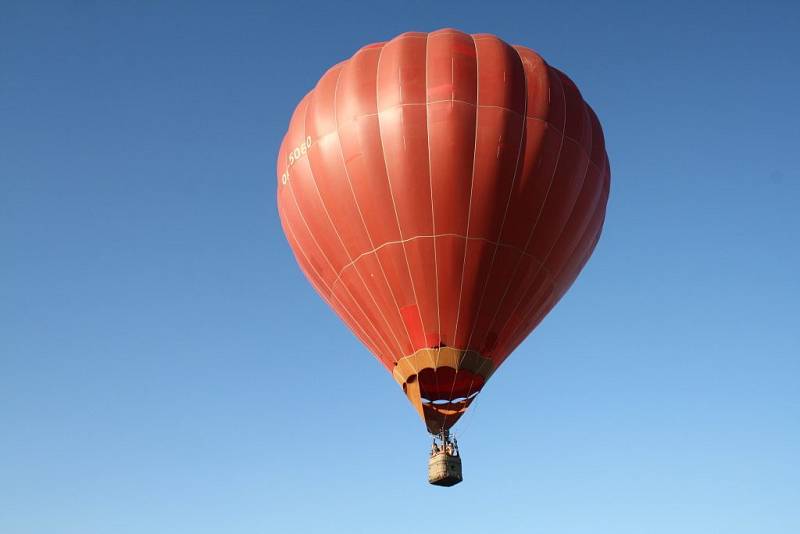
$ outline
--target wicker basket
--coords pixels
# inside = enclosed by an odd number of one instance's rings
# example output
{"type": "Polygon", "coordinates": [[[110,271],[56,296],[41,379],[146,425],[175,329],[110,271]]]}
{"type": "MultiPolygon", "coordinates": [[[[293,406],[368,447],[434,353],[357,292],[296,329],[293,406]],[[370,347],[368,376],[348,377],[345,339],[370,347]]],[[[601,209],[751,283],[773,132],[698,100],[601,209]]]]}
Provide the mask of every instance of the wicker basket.
{"type": "Polygon", "coordinates": [[[431,484],[441,486],[452,486],[462,481],[462,465],[460,456],[448,454],[444,450],[431,455],[428,464],[428,479],[431,484]]]}

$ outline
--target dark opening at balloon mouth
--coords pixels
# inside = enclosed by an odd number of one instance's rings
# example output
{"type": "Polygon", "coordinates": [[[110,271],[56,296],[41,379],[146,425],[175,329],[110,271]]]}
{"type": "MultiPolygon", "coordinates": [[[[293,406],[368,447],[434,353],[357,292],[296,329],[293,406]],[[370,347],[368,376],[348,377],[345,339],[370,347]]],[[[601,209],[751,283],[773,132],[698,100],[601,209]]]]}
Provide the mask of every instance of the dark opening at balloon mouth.
{"type": "Polygon", "coordinates": [[[407,384],[418,382],[422,403],[442,404],[446,402],[452,402],[463,401],[474,396],[483,386],[485,382],[484,377],[467,369],[457,369],[447,366],[427,367],[420,370],[418,374],[410,375],[403,386],[407,391],[407,384]]]}

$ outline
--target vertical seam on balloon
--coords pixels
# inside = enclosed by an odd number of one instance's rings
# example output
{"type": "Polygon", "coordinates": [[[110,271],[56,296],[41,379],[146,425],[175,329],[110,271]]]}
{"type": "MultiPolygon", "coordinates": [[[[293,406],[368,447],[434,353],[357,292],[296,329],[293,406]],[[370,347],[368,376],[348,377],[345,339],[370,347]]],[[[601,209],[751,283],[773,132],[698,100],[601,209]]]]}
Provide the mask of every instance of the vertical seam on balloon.
{"type": "MultiPolygon", "coordinates": [[[[561,154],[564,144],[566,129],[566,122],[561,135],[561,142],[553,168],[553,172],[538,214],[526,240],[523,250],[527,251],[528,246],[534,234],[546,206],[549,195],[556,177],[558,170],[561,154]]],[[[507,285],[503,295],[500,300],[497,310],[501,309],[516,274],[525,255],[521,255],[514,269],[508,279],[507,285]]],[[[564,116],[566,119],[566,99],[563,85],[559,79],[559,84],[562,90],[562,101],[564,109],[564,116]]],[[[506,327],[511,316],[518,306],[517,304],[502,328],[496,331],[501,332],[506,327]]],[[[497,319],[493,318],[492,324],[497,319]]],[[[550,71],[548,68],[548,76],[550,71]]],[[[543,157],[543,154],[538,157],[543,157]]]]}
{"type": "Polygon", "coordinates": [[[332,292],[318,271],[303,250],[295,233],[290,222],[286,221],[285,229],[287,234],[287,239],[291,245],[293,244],[297,246],[299,255],[302,255],[304,261],[308,264],[310,272],[306,273],[312,285],[317,291],[325,302],[330,306],[332,310],[336,311],[332,301],[334,297],[342,308],[343,312],[347,314],[353,325],[362,334],[365,339],[363,340],[370,350],[377,350],[377,348],[364,330],[355,320],[351,313],[344,307],[342,303],[332,292]],[[320,283],[314,282],[314,276],[320,283]],[[321,292],[323,290],[327,291],[327,295],[321,292]]]}
{"type": "Polygon", "coordinates": [[[457,339],[463,293],[463,286],[467,254],[469,243],[469,237],[474,180],[475,169],[478,137],[478,128],[480,104],[479,98],[480,92],[480,74],[477,44],[473,35],[469,34],[475,50],[476,95],[475,93],[475,122],[474,139],[472,168],[470,182],[470,193],[467,211],[467,224],[465,234],[464,250],[457,313],[453,337],[453,342],[455,345],[457,339]]]}
{"type": "MultiPolygon", "coordinates": [[[[376,324],[372,321],[366,311],[352,294],[349,287],[343,284],[343,286],[360,310],[369,323],[373,330],[375,335],[388,350],[392,350],[389,344],[384,338],[376,324]]],[[[323,247],[319,243],[312,231],[302,211],[302,208],[295,195],[293,189],[293,184],[289,180],[290,189],[300,215],[307,227],[309,234],[312,238],[332,270],[335,270],[323,247]]],[[[311,165],[311,160],[308,156],[307,161],[311,178],[318,196],[325,209],[325,207],[316,183],[311,165]]],[[[314,90],[306,106],[302,123],[304,138],[306,134],[305,126],[310,105],[310,99],[317,97],[314,90]]],[[[338,233],[328,214],[329,222],[338,236],[338,233]]],[[[340,238],[340,243],[347,255],[348,253],[346,248],[340,238]]]]}
{"type": "MultiPolygon", "coordinates": [[[[518,61],[523,73],[524,89],[524,108],[521,119],[521,124],[520,139],[514,173],[507,200],[502,221],[498,233],[497,241],[500,242],[505,225],[519,170],[519,166],[522,156],[524,139],[527,128],[527,122],[526,118],[527,114],[528,94],[528,74],[519,52],[513,46],[505,45],[513,51],[518,61]]],[[[491,279],[491,275],[499,246],[495,246],[486,280],[484,286],[476,315],[480,315],[485,296],[491,279]]],[[[466,392],[466,396],[471,395],[476,373],[473,377],[466,392]]],[[[493,361],[489,356],[486,361],[482,362],[478,371],[481,372],[488,361],[493,361]]],[[[474,332],[474,328],[467,343],[468,348],[470,346],[474,332]]],[[[487,329],[487,335],[491,332],[487,329]]]]}
{"type": "Polygon", "coordinates": [[[437,338],[436,357],[433,363],[434,369],[434,379],[436,383],[436,388],[438,392],[438,364],[441,351],[441,321],[439,291],[439,278],[438,263],[436,243],[436,222],[433,192],[433,179],[431,165],[430,134],[430,129],[429,118],[430,108],[428,104],[428,63],[429,40],[430,34],[427,32],[425,44],[425,120],[427,151],[427,157],[432,224],[434,266],[437,318],[437,338]]]}
{"type": "MultiPolygon", "coordinates": [[[[291,229],[299,250],[305,258],[311,268],[313,268],[322,283],[324,283],[330,293],[330,296],[336,299],[341,305],[343,311],[349,315],[353,322],[353,326],[359,328],[363,333],[367,341],[367,345],[377,355],[380,351],[379,346],[373,337],[377,332],[372,335],[356,321],[352,313],[341,299],[335,295],[332,285],[328,285],[325,281],[325,277],[318,271],[309,257],[300,241],[291,229]]],[[[328,265],[331,271],[335,271],[325,252],[319,244],[313,234],[305,218],[295,195],[291,182],[287,182],[297,212],[311,239],[322,257],[328,265]]],[[[353,301],[368,321],[369,319],[359,305],[351,293],[350,295],[353,301]]],[[[278,204],[278,211],[282,212],[280,198],[278,204]]],[[[285,224],[290,225],[288,216],[285,224]]],[[[321,297],[327,300],[325,294],[321,297]]],[[[282,142],[281,147],[284,147],[282,142]]]]}
{"type": "MultiPolygon", "coordinates": [[[[380,50],[376,66],[376,106],[378,126],[378,137],[380,141],[386,176],[393,208],[401,241],[403,238],[403,232],[398,213],[396,203],[389,173],[388,163],[386,161],[386,155],[381,128],[379,91],[380,81],[379,77],[381,60],[386,47],[390,43],[386,43],[380,50]]],[[[417,309],[421,325],[423,324],[412,273],[404,243],[402,247],[412,291],[414,297],[415,305],[417,309]]],[[[416,375],[418,375],[418,369],[412,364],[416,375]]],[[[399,306],[398,307],[398,313],[402,316],[399,306]]]]}
{"type": "MultiPolygon", "coordinates": [[[[531,324],[535,325],[545,318],[541,314],[537,314],[538,319],[533,321],[521,322],[507,337],[508,341],[505,347],[513,346],[516,337],[528,327],[523,326],[531,324]]],[[[554,283],[553,287],[554,291],[549,297],[545,298],[539,309],[547,309],[556,303],[565,295],[565,290],[556,291],[557,287],[554,283]]],[[[584,265],[591,255],[594,247],[594,244],[576,265],[580,265],[577,270],[578,274],[584,265]]],[[[568,260],[556,274],[555,272],[554,281],[567,271],[567,266],[571,264],[568,260]]],[[[535,306],[537,301],[532,301],[525,309],[532,310],[535,306]]],[[[579,244],[590,230],[587,228],[577,244],[579,244]]],[[[597,211],[601,210],[603,206],[598,206],[597,211]]],[[[598,212],[593,212],[592,219],[596,214],[598,212]]]]}
{"type": "Polygon", "coordinates": [[[332,304],[330,299],[336,299],[342,309],[349,317],[353,325],[362,332],[365,342],[370,350],[377,354],[379,350],[378,346],[362,326],[358,322],[347,307],[333,291],[313,264],[304,250],[292,227],[291,223],[287,216],[286,221],[286,227],[291,235],[291,239],[296,243],[299,251],[320,282],[329,292],[330,298],[323,294],[321,294],[322,297],[335,312],[336,310],[332,304]]]}
{"type": "MultiPolygon", "coordinates": [[[[461,308],[462,304],[464,279],[467,255],[469,243],[469,235],[470,229],[475,170],[477,155],[478,130],[480,103],[480,79],[479,56],[478,46],[474,35],[470,34],[475,52],[475,74],[476,78],[475,109],[475,123],[472,166],[470,182],[470,193],[467,211],[467,225],[465,233],[464,248],[457,314],[456,319],[453,337],[453,342],[455,345],[457,339],[461,308]]],[[[457,371],[454,375],[449,397],[452,398],[457,376],[457,371]]],[[[445,414],[442,425],[444,427],[447,422],[448,415],[445,414]]],[[[467,342],[464,349],[469,350],[469,345],[467,342]]]]}
{"type": "MultiPolygon", "coordinates": [[[[313,146],[308,148],[309,154],[307,161],[310,175],[321,204],[328,220],[348,258],[352,262],[352,258],[332,218],[320,191],[314,175],[311,157],[310,156],[310,150],[318,145],[311,144],[313,146]]],[[[399,342],[394,332],[383,311],[377,302],[369,287],[364,280],[360,272],[356,269],[356,273],[378,312],[386,325],[390,335],[394,339],[399,351],[402,352],[402,346],[399,342]]],[[[304,133],[304,137],[308,135],[305,129],[305,125],[308,113],[309,106],[307,106],[303,123],[304,133]]],[[[380,330],[376,328],[380,336],[380,330]]],[[[338,72],[341,73],[341,67],[338,72]]]]}
{"type": "MultiPolygon", "coordinates": [[[[578,262],[573,264],[571,261],[574,257],[570,258],[556,275],[556,279],[564,273],[574,273],[575,278],[580,273],[591,256],[598,241],[602,229],[602,225],[595,230],[595,235],[593,238],[593,243],[578,262]],[[571,269],[567,270],[568,265],[572,265],[571,269]]],[[[545,300],[540,307],[543,310],[547,310],[556,304],[564,295],[569,286],[558,291],[554,291],[552,295],[545,300]]],[[[509,338],[510,343],[508,346],[513,345],[513,339],[525,330],[518,327],[509,338]]],[[[605,207],[601,201],[596,210],[592,215],[592,221],[598,212],[603,212],[605,207]]],[[[536,325],[547,316],[540,313],[535,321],[527,323],[536,325]]],[[[591,230],[588,227],[580,238],[581,242],[591,230]]],[[[574,275],[570,274],[567,278],[568,279],[574,275]]],[[[534,306],[532,302],[531,308],[534,306]]]]}
{"type": "MultiPolygon", "coordinates": [[[[527,124],[525,118],[527,115],[527,103],[528,97],[527,90],[527,72],[519,54],[514,48],[509,46],[518,60],[523,73],[525,87],[524,102],[524,111],[522,115],[520,138],[517,157],[515,164],[515,169],[500,227],[498,231],[498,242],[502,236],[510,204],[517,178],[527,124]]],[[[484,286],[478,308],[478,316],[480,313],[491,278],[491,275],[499,247],[495,246],[484,286]]],[[[474,329],[467,343],[469,347],[474,333],[474,329]]]]}
{"type": "MultiPolygon", "coordinates": [[[[544,268],[546,271],[545,263],[550,254],[557,243],[561,236],[561,233],[556,239],[548,252],[543,259],[533,278],[531,279],[533,284],[540,271],[544,268]]],[[[526,291],[521,291],[520,298],[517,303],[511,311],[508,318],[506,322],[502,328],[504,329],[510,324],[510,320],[514,313],[522,304],[526,291]]],[[[517,327],[511,332],[516,336],[522,324],[527,324],[523,320],[517,327]]],[[[555,288],[557,277],[556,273],[553,273],[552,279],[553,287],[555,288]]],[[[564,224],[564,228],[567,225],[572,215],[572,210],[574,210],[574,204],[571,212],[564,224]]],[[[589,166],[587,162],[587,166],[584,172],[584,182],[590,166],[589,166]]],[[[564,87],[563,80],[559,80],[561,84],[562,88],[562,93],[564,87]]],[[[564,91],[564,104],[566,108],[566,97],[564,91]]],[[[577,141],[573,141],[576,145],[581,146],[577,141]]],[[[580,195],[580,190],[576,196],[576,202],[579,195],[580,195]]],[[[527,250],[529,243],[526,243],[525,249],[527,250]]],[[[582,189],[584,184],[581,184],[581,191],[582,189]]],[[[565,121],[566,119],[566,110],[565,112],[565,121]]],[[[566,131],[566,122],[564,130],[566,131]]],[[[564,230],[562,226],[561,232],[564,230]]],[[[556,169],[558,166],[556,164],[556,169]]],[[[560,155],[559,158],[560,161],[560,155]]],[[[544,210],[544,204],[543,207],[544,210]]]]}
{"type": "MultiPolygon", "coordinates": [[[[389,347],[379,334],[371,320],[347,286],[343,286],[345,290],[351,298],[353,302],[370,325],[373,330],[372,336],[366,336],[371,339],[373,345],[376,350],[376,356],[379,352],[379,343],[376,343],[375,339],[379,340],[387,349],[389,347]]],[[[290,181],[289,189],[301,220],[306,228],[308,233],[321,255],[333,271],[333,266],[311,230],[293,191],[293,188],[290,181]]],[[[340,300],[344,308],[352,318],[352,313],[348,310],[346,305],[340,300]]],[[[332,287],[329,287],[332,297],[336,295],[332,287]]],[[[308,257],[304,250],[301,248],[301,252],[303,252],[304,256],[308,257]]],[[[321,280],[324,280],[324,277],[320,276],[321,280]]],[[[358,324],[355,320],[353,324],[358,324]]],[[[298,239],[298,245],[301,243],[298,239]]]]}
{"type": "MultiPolygon", "coordinates": [[[[545,300],[541,308],[546,309],[555,305],[564,295],[569,286],[565,289],[559,289],[555,283],[563,273],[568,272],[567,267],[571,264],[575,254],[579,249],[580,244],[589,234],[593,232],[591,224],[597,214],[605,211],[606,200],[609,199],[607,195],[603,199],[603,190],[605,186],[601,184],[600,191],[600,198],[582,233],[575,246],[569,258],[558,272],[553,277],[553,286],[554,290],[552,295],[545,300]]],[[[599,239],[600,230],[602,230],[602,221],[600,227],[594,229],[595,235],[594,240],[594,244],[579,262],[574,265],[579,265],[575,277],[583,269],[583,265],[588,261],[592,254],[594,247],[599,239]]],[[[509,341],[520,334],[520,328],[518,327],[512,332],[513,336],[509,337],[509,341]]],[[[599,180],[606,181],[606,173],[604,169],[599,180]]],[[[532,323],[536,324],[544,318],[539,312],[540,318],[532,323]]],[[[574,271],[575,267],[570,270],[574,271]]]]}
{"type": "MultiPolygon", "coordinates": [[[[306,227],[309,235],[325,260],[328,264],[332,271],[335,270],[323,248],[319,243],[311,230],[305,217],[302,212],[302,209],[294,193],[291,179],[288,184],[292,197],[301,219],[306,227]]],[[[384,345],[386,349],[390,348],[379,332],[366,312],[347,286],[343,284],[344,288],[373,330],[374,337],[380,341],[384,345]]],[[[373,342],[377,348],[379,343],[373,342]]],[[[332,294],[334,295],[333,288],[330,288],[332,294]]]]}
{"type": "MultiPolygon", "coordinates": [[[[563,235],[563,232],[569,222],[572,218],[575,210],[574,204],[568,218],[561,230],[561,232],[542,260],[542,264],[534,277],[538,276],[539,272],[545,264],[556,245],[563,235]]],[[[587,222],[587,227],[583,230],[582,234],[576,243],[576,249],[587,234],[592,231],[590,224],[597,211],[595,211],[587,222]]],[[[518,336],[524,325],[529,324],[525,322],[521,322],[508,336],[508,340],[511,341],[518,336]]],[[[569,262],[567,260],[558,273],[554,273],[553,280],[554,289],[556,289],[555,285],[561,274],[565,271],[569,262]]],[[[587,164],[581,189],[576,197],[576,203],[586,184],[586,179],[591,166],[587,164]]],[[[598,202],[595,210],[602,209],[602,202],[598,202]]],[[[532,301],[528,309],[532,309],[536,301],[532,301]]],[[[552,296],[543,302],[553,302],[552,296]]],[[[590,132],[590,141],[594,133],[592,128],[590,132]]],[[[556,298],[556,303],[563,295],[563,293],[556,298]]],[[[518,308],[522,301],[521,300],[512,312],[518,308]]],[[[554,291],[553,294],[554,296],[558,292],[554,291]]],[[[601,197],[602,195],[602,185],[601,187],[601,197]]],[[[591,121],[591,114],[589,116],[591,121]]]]}
{"type": "MultiPolygon", "coordinates": [[[[524,251],[527,251],[529,245],[546,205],[548,196],[555,180],[555,175],[558,171],[559,164],[561,160],[561,152],[567,139],[566,132],[567,128],[566,121],[567,113],[566,109],[567,105],[567,99],[563,81],[557,73],[556,74],[559,78],[559,84],[561,87],[562,100],[564,104],[564,134],[562,134],[562,139],[561,148],[559,148],[559,154],[553,169],[553,179],[552,179],[538,216],[525,243],[524,251]]],[[[507,327],[518,308],[520,307],[527,291],[520,291],[520,297],[516,304],[509,314],[508,318],[499,331],[503,330],[507,327]]],[[[543,259],[536,273],[537,277],[544,264],[544,259],[543,259]]],[[[551,282],[555,288],[555,276],[554,275],[551,282]]],[[[509,287],[513,279],[513,275],[509,280],[509,287]]],[[[577,141],[573,141],[576,145],[581,146],[577,141]]],[[[530,283],[534,282],[536,277],[534,276],[530,283]]],[[[515,268],[514,274],[517,273],[515,268]]]]}
{"type": "MultiPolygon", "coordinates": [[[[346,66],[343,66],[339,73],[334,91],[334,102],[333,106],[334,116],[334,123],[336,128],[339,147],[339,154],[341,158],[342,164],[350,190],[366,235],[370,243],[370,246],[374,248],[374,242],[367,226],[356,195],[354,189],[348,168],[344,157],[339,128],[337,100],[338,90],[342,72],[346,66]]],[[[411,346],[413,349],[413,343],[407,328],[402,320],[396,298],[383,268],[382,263],[377,253],[375,257],[380,269],[388,290],[398,310],[398,316],[405,330],[411,346]]],[[[399,359],[394,355],[390,355],[395,365],[399,359]]],[[[355,260],[351,259],[351,263],[354,264],[355,260]]],[[[400,348],[402,353],[402,345],[400,348]]]]}

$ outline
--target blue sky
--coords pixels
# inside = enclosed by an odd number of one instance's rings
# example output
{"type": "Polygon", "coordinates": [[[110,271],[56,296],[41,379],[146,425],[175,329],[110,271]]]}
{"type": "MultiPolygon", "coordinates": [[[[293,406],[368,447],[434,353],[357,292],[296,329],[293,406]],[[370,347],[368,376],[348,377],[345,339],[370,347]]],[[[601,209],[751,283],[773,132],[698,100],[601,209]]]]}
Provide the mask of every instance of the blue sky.
{"type": "Polygon", "coordinates": [[[445,528],[460,532],[636,534],[800,532],[800,281],[800,180],[797,158],[800,141],[800,8],[793,2],[529,2],[343,3],[13,2],[0,2],[0,531],[7,534],[248,533],[394,533],[445,528]],[[574,79],[604,124],[612,171],[612,191],[604,235],[591,261],[568,295],[495,376],[460,428],[466,482],[451,489],[429,487],[424,479],[428,440],[421,423],[388,374],[341,324],[305,282],[282,235],[275,207],[275,156],[291,111],[325,69],[364,45],[405,31],[443,28],[492,33],[535,49],[574,79]]]}

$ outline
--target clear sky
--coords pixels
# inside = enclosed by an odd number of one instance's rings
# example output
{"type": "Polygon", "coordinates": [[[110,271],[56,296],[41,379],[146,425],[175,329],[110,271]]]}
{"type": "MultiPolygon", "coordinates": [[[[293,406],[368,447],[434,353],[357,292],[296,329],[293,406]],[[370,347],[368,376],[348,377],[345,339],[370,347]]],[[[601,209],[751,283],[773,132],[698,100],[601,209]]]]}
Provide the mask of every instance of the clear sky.
{"type": "Polygon", "coordinates": [[[621,534],[800,533],[800,172],[800,9],[795,2],[441,2],[311,2],[6,2],[0,2],[0,531],[4,534],[405,533],[418,531],[621,534]],[[465,482],[450,489],[430,487],[425,480],[429,442],[421,423],[396,384],[306,284],[283,237],[275,206],[275,157],[291,111],[325,69],[367,44],[410,30],[428,31],[443,27],[490,33],[534,49],[573,78],[604,124],[612,171],[612,190],[604,235],[591,261],[568,295],[494,376],[471,414],[457,427],[465,463],[465,482]]]}

